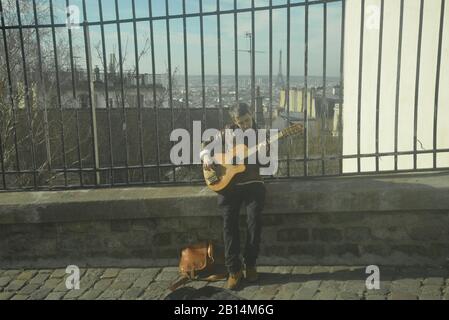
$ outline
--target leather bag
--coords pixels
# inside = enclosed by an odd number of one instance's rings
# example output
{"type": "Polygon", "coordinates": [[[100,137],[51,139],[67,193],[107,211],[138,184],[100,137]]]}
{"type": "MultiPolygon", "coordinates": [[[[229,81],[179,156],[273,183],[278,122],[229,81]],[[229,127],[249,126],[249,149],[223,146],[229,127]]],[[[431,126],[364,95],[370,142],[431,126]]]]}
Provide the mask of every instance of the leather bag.
{"type": "Polygon", "coordinates": [[[206,241],[187,246],[181,249],[179,267],[180,278],[170,286],[170,290],[173,291],[180,286],[190,281],[196,280],[205,281],[217,281],[225,279],[228,275],[228,274],[224,265],[224,252],[223,248],[217,245],[212,241],[206,241]]]}

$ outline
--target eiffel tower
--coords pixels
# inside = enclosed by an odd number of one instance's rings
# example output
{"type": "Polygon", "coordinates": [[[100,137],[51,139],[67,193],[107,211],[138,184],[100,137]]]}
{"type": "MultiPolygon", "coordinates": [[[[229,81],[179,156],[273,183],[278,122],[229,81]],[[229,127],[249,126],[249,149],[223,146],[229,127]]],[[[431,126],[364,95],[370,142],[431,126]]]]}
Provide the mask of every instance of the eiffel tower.
{"type": "Polygon", "coordinates": [[[282,67],[282,50],[280,50],[279,59],[279,69],[277,78],[276,85],[278,88],[283,88],[285,87],[284,76],[283,78],[282,67]]]}

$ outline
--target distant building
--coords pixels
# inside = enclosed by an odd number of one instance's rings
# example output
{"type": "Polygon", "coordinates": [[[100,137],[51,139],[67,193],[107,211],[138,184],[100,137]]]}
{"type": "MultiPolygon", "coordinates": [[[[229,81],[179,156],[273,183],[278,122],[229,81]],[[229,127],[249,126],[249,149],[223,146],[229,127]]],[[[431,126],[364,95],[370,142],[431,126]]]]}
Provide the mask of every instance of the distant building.
{"type": "Polygon", "coordinates": [[[283,89],[280,92],[280,99],[279,108],[281,109],[281,113],[285,113],[290,112],[290,114],[294,113],[298,113],[305,114],[304,100],[306,100],[307,111],[307,115],[308,119],[315,119],[316,115],[315,102],[315,89],[311,89],[307,90],[307,98],[303,100],[304,96],[304,88],[290,88],[289,93],[289,97],[287,98],[287,90],[283,89]],[[289,102],[287,107],[287,100],[289,102]]]}
{"type": "MultiPolygon", "coordinates": [[[[106,80],[105,73],[100,71],[98,67],[95,67],[91,80],[93,83],[92,102],[97,109],[114,108],[123,108],[122,95],[122,80],[120,76],[114,72],[108,72],[107,77],[108,106],[106,103],[106,80]]],[[[140,107],[145,108],[150,108],[154,107],[153,101],[154,93],[156,93],[156,99],[158,103],[162,103],[164,99],[166,90],[160,82],[153,85],[151,74],[139,74],[140,107]]],[[[66,105],[66,107],[77,108],[90,108],[89,97],[89,85],[87,77],[87,71],[83,70],[75,70],[75,91],[77,98],[75,105],[71,104],[66,105]]],[[[138,108],[137,91],[137,78],[132,72],[124,72],[123,79],[124,102],[125,108],[138,108]]],[[[68,101],[73,100],[73,92],[72,73],[69,71],[64,71],[59,74],[61,81],[61,96],[63,101],[68,101]]],[[[161,75],[156,75],[156,81],[161,80],[161,75]]]]}

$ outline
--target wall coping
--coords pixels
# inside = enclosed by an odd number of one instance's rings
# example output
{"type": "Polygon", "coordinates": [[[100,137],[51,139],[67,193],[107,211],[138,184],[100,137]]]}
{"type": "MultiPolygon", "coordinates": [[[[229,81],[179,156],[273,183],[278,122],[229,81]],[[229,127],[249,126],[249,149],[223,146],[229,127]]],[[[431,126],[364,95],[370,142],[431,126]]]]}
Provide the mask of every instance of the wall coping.
{"type": "MultiPolygon", "coordinates": [[[[153,218],[192,216],[214,216],[218,214],[215,193],[203,186],[158,186],[156,187],[144,187],[32,192],[8,192],[0,193],[0,224],[44,223],[153,218]]],[[[449,210],[449,171],[439,172],[400,174],[376,176],[340,177],[325,177],[296,180],[283,180],[266,182],[267,190],[266,214],[293,214],[327,212],[365,212],[427,210],[449,210]]]]}

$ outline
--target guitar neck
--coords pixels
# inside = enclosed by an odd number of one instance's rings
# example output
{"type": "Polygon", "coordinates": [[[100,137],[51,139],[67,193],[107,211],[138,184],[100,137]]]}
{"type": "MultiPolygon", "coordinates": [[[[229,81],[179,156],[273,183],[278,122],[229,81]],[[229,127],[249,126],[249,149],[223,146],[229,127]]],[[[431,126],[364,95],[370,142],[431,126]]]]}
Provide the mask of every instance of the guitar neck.
{"type": "MultiPolygon", "coordinates": [[[[268,140],[266,144],[269,145],[274,142],[279,140],[285,137],[281,130],[281,132],[279,132],[268,140]]],[[[254,154],[256,154],[258,150],[264,143],[264,142],[258,144],[257,145],[252,147],[248,150],[248,154],[247,157],[249,157],[254,154]]]]}

